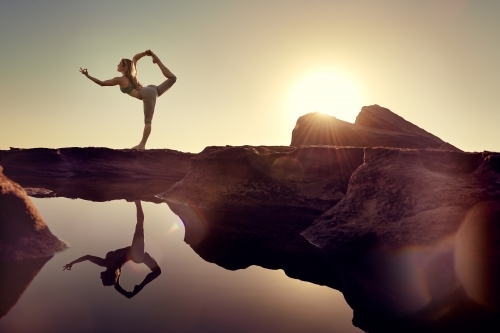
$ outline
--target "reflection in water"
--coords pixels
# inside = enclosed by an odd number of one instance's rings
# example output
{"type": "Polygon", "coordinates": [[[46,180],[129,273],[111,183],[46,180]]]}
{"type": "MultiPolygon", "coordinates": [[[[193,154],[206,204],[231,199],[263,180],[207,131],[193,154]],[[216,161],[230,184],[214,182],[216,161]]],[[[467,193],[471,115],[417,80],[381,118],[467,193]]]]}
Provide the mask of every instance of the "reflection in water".
{"type": "Polygon", "coordinates": [[[276,210],[270,211],[250,209],[236,212],[206,210],[195,207],[167,202],[171,210],[180,217],[185,226],[185,241],[202,258],[229,270],[245,269],[253,264],[268,269],[282,269],[289,277],[339,289],[339,280],[336,272],[330,264],[316,252],[316,248],[299,235],[305,221],[301,221],[293,212],[283,211],[277,214],[276,210]]]}
{"type": "Polygon", "coordinates": [[[477,290],[487,290],[494,300],[498,300],[498,249],[499,221],[500,204],[480,216],[475,209],[473,218],[464,226],[467,230],[458,234],[466,255],[460,256],[465,278],[475,275],[469,284],[464,283],[459,266],[459,280],[454,267],[454,237],[446,238],[439,244],[428,248],[415,246],[410,246],[394,251],[374,247],[361,257],[342,257],[324,253],[304,240],[299,234],[301,225],[291,213],[263,209],[243,211],[220,210],[213,211],[167,202],[172,211],[178,215],[185,225],[185,241],[205,260],[231,270],[243,269],[254,264],[269,269],[283,269],[288,276],[339,290],[354,311],[353,324],[369,332],[469,332],[476,330],[483,332],[500,332],[497,303],[486,308],[470,295],[477,290]],[[483,274],[484,270],[479,269],[479,264],[488,268],[489,274],[483,274]],[[490,247],[486,249],[482,245],[485,239],[490,247]],[[490,236],[485,236],[485,230],[490,232],[490,236]],[[469,269],[474,264],[475,270],[469,269]],[[472,228],[479,229],[473,233],[472,228]]]}
{"type": "Polygon", "coordinates": [[[73,265],[80,262],[89,261],[101,267],[106,267],[105,271],[101,272],[100,277],[104,286],[114,286],[116,291],[128,298],[131,298],[138,294],[145,286],[155,279],[161,274],[161,270],[156,261],[145,251],[144,232],[144,215],[140,201],[136,199],[135,203],[137,212],[137,221],[133,238],[132,245],[127,247],[108,252],[104,259],[96,256],[88,255],[83,256],[63,266],[63,270],[71,270],[73,265]],[[140,284],[135,286],[132,292],[124,290],[120,285],[120,277],[122,268],[126,262],[131,260],[136,263],[144,263],[151,271],[140,284]]]}
{"type": "Polygon", "coordinates": [[[52,256],[40,258],[8,262],[0,262],[0,318],[6,315],[10,310],[14,306],[45,264],[52,258],[52,256]]]}

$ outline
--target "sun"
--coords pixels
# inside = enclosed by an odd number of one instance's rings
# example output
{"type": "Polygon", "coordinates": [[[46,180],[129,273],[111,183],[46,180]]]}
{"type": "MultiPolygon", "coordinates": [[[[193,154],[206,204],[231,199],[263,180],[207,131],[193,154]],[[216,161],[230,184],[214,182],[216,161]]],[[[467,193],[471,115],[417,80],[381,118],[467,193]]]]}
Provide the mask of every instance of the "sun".
{"type": "Polygon", "coordinates": [[[332,71],[321,71],[309,75],[302,79],[293,89],[290,95],[289,104],[289,114],[293,123],[302,115],[315,111],[333,116],[339,119],[353,123],[362,106],[362,101],[361,96],[357,87],[349,78],[332,71]]]}

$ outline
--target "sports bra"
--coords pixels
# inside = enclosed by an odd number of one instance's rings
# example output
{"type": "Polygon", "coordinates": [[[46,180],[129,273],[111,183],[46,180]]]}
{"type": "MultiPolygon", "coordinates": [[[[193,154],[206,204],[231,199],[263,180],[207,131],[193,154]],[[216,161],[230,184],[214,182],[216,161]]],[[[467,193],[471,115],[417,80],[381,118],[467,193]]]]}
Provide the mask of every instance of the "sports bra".
{"type": "Polygon", "coordinates": [[[134,90],[135,88],[131,85],[127,86],[129,87],[123,88],[120,87],[121,92],[124,93],[128,94],[134,90]]]}

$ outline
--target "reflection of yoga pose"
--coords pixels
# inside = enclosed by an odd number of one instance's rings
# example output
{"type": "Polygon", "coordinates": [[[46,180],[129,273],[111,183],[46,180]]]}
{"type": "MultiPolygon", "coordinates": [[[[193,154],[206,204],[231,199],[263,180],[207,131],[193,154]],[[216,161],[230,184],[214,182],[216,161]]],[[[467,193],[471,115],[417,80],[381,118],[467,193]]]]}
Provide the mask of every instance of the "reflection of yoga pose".
{"type": "Polygon", "coordinates": [[[86,76],[91,80],[101,86],[112,86],[119,85],[122,92],[143,101],[144,108],[145,124],[142,141],[132,149],[145,149],[146,142],[151,132],[151,124],[154,112],[157,97],[161,96],[165,92],[176,82],[176,77],[159,59],[150,49],[134,56],[132,60],[122,58],[116,70],[123,75],[109,80],[102,81],[89,75],[87,69],[80,68],[80,72],[86,76]],[[157,63],[167,80],[157,86],[151,85],[144,87],[140,84],[136,76],[137,72],[136,67],[137,62],[144,56],[151,56],[153,63],[157,63]]]}
{"type": "Polygon", "coordinates": [[[161,274],[161,270],[157,263],[148,253],[144,251],[144,216],[140,200],[135,202],[137,210],[137,222],[134,235],[131,246],[108,252],[104,259],[90,255],[86,255],[63,266],[63,270],[71,270],[73,265],[87,260],[95,264],[107,268],[100,275],[103,286],[109,286],[114,285],[115,289],[127,298],[131,298],[141,291],[145,286],[156,278],[161,274]],[[123,265],[130,260],[139,263],[144,263],[150,268],[152,272],[148,274],[141,284],[135,286],[133,292],[127,292],[120,286],[119,281],[123,265]]]}

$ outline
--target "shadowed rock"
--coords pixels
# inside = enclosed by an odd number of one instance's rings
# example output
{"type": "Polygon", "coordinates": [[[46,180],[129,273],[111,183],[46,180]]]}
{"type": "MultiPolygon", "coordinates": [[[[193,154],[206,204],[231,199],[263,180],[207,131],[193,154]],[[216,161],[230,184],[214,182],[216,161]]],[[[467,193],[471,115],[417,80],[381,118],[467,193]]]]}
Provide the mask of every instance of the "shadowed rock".
{"type": "Polygon", "coordinates": [[[331,116],[315,113],[310,113],[299,118],[292,133],[291,146],[308,145],[323,145],[365,147],[388,147],[417,149],[428,148],[443,150],[460,151],[459,149],[447,143],[406,120],[387,109],[376,105],[363,107],[354,124],[343,121],[331,116]]]}
{"type": "Polygon", "coordinates": [[[480,202],[492,200],[500,200],[500,168],[490,161],[499,154],[445,152],[426,150],[414,150],[366,148],[364,163],[352,174],[346,196],[338,204],[327,211],[315,221],[313,225],[302,233],[310,242],[327,251],[362,251],[360,245],[364,243],[368,246],[382,246],[386,248],[398,248],[402,246],[422,245],[427,246],[456,233],[467,211],[480,202]]]}
{"type": "Polygon", "coordinates": [[[178,180],[184,177],[190,164],[189,160],[194,154],[164,149],[154,149],[142,151],[127,149],[118,150],[105,148],[86,147],[88,148],[66,148],[54,149],[44,148],[18,149],[12,148],[8,151],[0,151],[0,163],[3,167],[5,175],[12,177],[19,175],[27,175],[43,177],[88,177],[142,179],[147,178],[163,178],[173,180],[178,180]]]}
{"type": "Polygon", "coordinates": [[[174,203],[186,204],[209,210],[235,210],[270,207],[274,208],[287,209],[298,217],[306,216],[310,219],[316,217],[342,199],[347,189],[347,185],[351,174],[362,162],[363,152],[362,148],[308,147],[245,147],[209,147],[192,159],[192,166],[186,177],[159,197],[174,203]]]}
{"type": "Polygon", "coordinates": [[[194,154],[164,149],[159,149],[140,151],[127,149],[121,150],[87,147],[89,148],[71,148],[51,149],[45,148],[23,149],[12,149],[8,151],[0,151],[0,163],[4,168],[4,173],[27,189],[30,195],[40,197],[58,197],[79,198],[95,201],[103,201],[119,199],[135,200],[139,199],[147,201],[160,202],[154,195],[164,191],[185,176],[190,166],[190,159],[194,154]]]}
{"type": "Polygon", "coordinates": [[[9,179],[2,174],[0,168],[0,261],[8,261],[42,257],[51,255],[66,248],[66,244],[52,234],[35,207],[30,201],[22,187],[9,179]]]}

